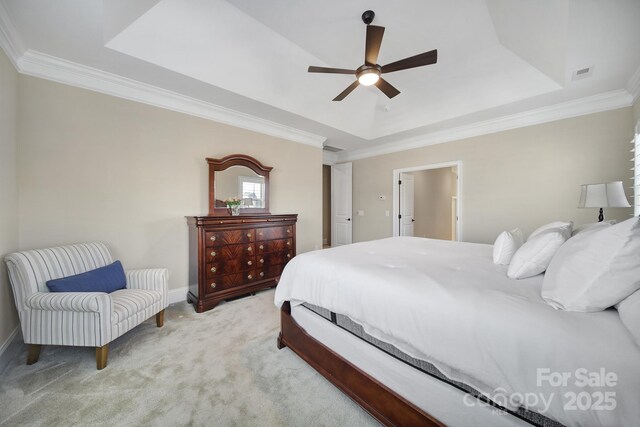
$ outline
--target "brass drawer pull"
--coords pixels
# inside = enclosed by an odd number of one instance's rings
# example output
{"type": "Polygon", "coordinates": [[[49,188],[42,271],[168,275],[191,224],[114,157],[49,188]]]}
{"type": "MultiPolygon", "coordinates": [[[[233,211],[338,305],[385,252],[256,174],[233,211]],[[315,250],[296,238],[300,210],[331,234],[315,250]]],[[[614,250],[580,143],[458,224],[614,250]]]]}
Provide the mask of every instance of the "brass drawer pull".
{"type": "Polygon", "coordinates": [[[261,250],[265,249],[264,248],[264,245],[260,245],[259,248],[261,250]]]}
{"type": "Polygon", "coordinates": [[[291,258],[291,254],[289,252],[287,255],[287,258],[291,258]]]}
{"type": "Polygon", "coordinates": [[[291,233],[291,229],[289,228],[287,228],[287,233],[291,234],[289,233],[291,233]]]}
{"type": "Polygon", "coordinates": [[[247,235],[247,238],[251,238],[252,237],[251,233],[247,233],[246,237],[247,235]]]}
{"type": "Polygon", "coordinates": [[[291,242],[289,241],[287,241],[287,246],[291,246],[291,242]]]}
{"type": "Polygon", "coordinates": [[[260,272],[260,277],[264,277],[264,272],[260,272]]]}
{"type": "Polygon", "coordinates": [[[211,241],[215,241],[216,240],[216,236],[211,236],[210,239],[211,241]]]}
{"type": "Polygon", "coordinates": [[[214,282],[210,284],[210,287],[213,289],[217,288],[216,287],[216,283],[214,282]]]}
{"type": "Polygon", "coordinates": [[[264,259],[261,258],[260,261],[261,265],[262,264],[264,263],[264,259]]]}
{"type": "Polygon", "coordinates": [[[252,247],[250,245],[247,249],[247,251],[251,252],[252,251],[252,247]]]}
{"type": "Polygon", "coordinates": [[[215,257],[217,255],[215,251],[213,251],[210,253],[211,257],[215,257]]]}
{"type": "Polygon", "coordinates": [[[215,273],[217,271],[216,267],[212,267],[211,270],[211,272],[215,273]]]}
{"type": "Polygon", "coordinates": [[[253,278],[254,277],[250,274],[247,276],[248,280],[252,280],[253,278]]]}
{"type": "Polygon", "coordinates": [[[247,263],[247,265],[251,266],[252,265],[252,261],[250,259],[247,263]]]}
{"type": "Polygon", "coordinates": [[[258,232],[259,236],[263,236],[263,232],[259,232],[259,234],[258,232]]]}

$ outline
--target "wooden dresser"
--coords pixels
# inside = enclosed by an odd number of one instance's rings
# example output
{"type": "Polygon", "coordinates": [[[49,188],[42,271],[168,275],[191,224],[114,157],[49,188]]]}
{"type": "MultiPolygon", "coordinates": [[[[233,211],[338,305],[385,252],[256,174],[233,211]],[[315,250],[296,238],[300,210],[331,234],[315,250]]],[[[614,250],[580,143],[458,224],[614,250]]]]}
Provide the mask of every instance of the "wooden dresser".
{"type": "Polygon", "coordinates": [[[234,216],[206,216],[188,217],[189,233],[189,285],[188,302],[193,303],[197,312],[202,312],[213,308],[222,300],[248,294],[266,288],[275,286],[287,262],[296,255],[296,228],[297,214],[278,215],[260,214],[234,216]]]}

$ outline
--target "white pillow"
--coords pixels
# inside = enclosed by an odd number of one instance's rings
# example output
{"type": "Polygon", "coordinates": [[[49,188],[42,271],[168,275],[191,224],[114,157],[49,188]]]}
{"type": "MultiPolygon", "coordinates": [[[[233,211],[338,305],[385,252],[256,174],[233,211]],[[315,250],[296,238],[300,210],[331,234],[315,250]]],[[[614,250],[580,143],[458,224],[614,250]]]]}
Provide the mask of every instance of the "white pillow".
{"type": "Polygon", "coordinates": [[[539,227],[530,234],[527,240],[531,239],[544,231],[551,229],[557,229],[559,228],[564,230],[568,228],[568,235],[571,236],[571,232],[573,227],[573,221],[556,221],[544,225],[539,227]]]}
{"type": "Polygon", "coordinates": [[[550,265],[544,279],[541,296],[556,309],[585,312],[600,311],[612,306],[621,301],[640,288],[640,221],[636,217],[612,226],[585,231],[572,238],[560,249],[550,265]]]}
{"type": "Polygon", "coordinates": [[[511,260],[507,274],[509,278],[516,279],[521,279],[534,276],[543,273],[547,268],[553,257],[562,244],[566,242],[570,235],[570,229],[565,227],[555,228],[545,230],[537,234],[525,242],[516,252],[511,260]]]}
{"type": "Polygon", "coordinates": [[[518,227],[510,231],[503,231],[497,238],[493,247],[493,264],[508,265],[514,254],[523,243],[523,236],[521,231],[518,227]]]}
{"type": "Polygon", "coordinates": [[[615,306],[618,311],[622,322],[634,338],[637,344],[640,346],[640,290],[638,290],[615,306]]]}
{"type": "Polygon", "coordinates": [[[616,221],[614,220],[607,220],[607,221],[592,223],[583,224],[576,226],[574,226],[571,235],[572,237],[585,231],[590,230],[594,228],[598,228],[607,226],[608,225],[612,225],[616,223],[616,221]]]}

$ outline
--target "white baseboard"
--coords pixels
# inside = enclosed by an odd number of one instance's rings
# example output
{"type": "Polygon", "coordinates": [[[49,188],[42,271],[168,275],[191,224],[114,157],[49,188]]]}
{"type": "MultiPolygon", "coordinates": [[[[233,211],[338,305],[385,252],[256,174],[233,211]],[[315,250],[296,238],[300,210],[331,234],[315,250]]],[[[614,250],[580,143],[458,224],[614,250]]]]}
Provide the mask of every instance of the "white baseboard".
{"type": "Polygon", "coordinates": [[[172,304],[181,302],[186,301],[187,296],[188,288],[187,286],[176,289],[170,289],[168,292],[168,304],[172,304]]]}
{"type": "Polygon", "coordinates": [[[21,340],[22,337],[21,332],[20,325],[17,325],[16,327],[0,347],[0,373],[2,373],[8,364],[15,356],[20,347],[13,344],[21,340]]]}

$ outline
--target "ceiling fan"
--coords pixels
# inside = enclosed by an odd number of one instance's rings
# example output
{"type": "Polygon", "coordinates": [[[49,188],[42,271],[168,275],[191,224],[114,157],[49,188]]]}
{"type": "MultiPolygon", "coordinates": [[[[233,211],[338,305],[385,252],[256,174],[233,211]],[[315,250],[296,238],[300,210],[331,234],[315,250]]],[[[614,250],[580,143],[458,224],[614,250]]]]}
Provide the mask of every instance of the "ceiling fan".
{"type": "Polygon", "coordinates": [[[401,92],[381,77],[382,74],[414,68],[433,64],[437,62],[437,49],[407,58],[382,66],[377,63],[378,56],[385,29],[384,27],[370,25],[376,14],[371,10],[367,10],[362,15],[362,20],[367,26],[366,34],[365,63],[356,70],[310,66],[307,72],[316,73],[345,74],[354,74],[357,80],[348,87],[336,97],[332,101],[341,101],[359,85],[368,86],[375,85],[389,98],[393,98],[401,92]]]}

